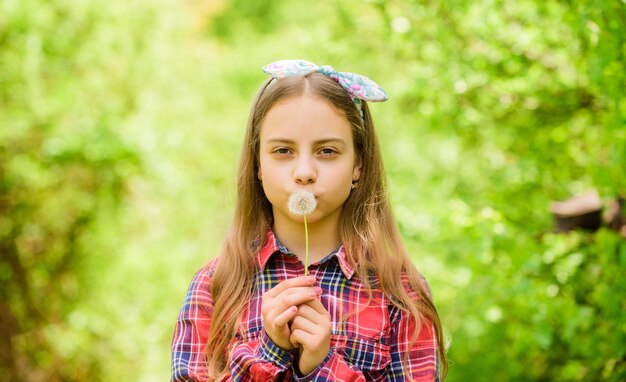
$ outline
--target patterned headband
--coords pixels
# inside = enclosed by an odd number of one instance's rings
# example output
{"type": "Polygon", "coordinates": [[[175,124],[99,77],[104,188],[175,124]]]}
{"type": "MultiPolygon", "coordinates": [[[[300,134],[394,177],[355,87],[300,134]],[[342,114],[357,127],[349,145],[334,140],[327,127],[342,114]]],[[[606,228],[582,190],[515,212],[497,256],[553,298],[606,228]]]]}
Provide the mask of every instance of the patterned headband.
{"type": "Polygon", "coordinates": [[[352,100],[361,112],[363,118],[363,112],[361,100],[376,102],[385,102],[388,98],[387,94],[378,84],[366,77],[355,73],[345,72],[337,72],[330,66],[320,66],[304,60],[281,60],[269,64],[263,67],[263,71],[273,78],[277,79],[296,76],[303,76],[315,72],[320,73],[329,77],[336,81],[349,95],[352,100]]]}

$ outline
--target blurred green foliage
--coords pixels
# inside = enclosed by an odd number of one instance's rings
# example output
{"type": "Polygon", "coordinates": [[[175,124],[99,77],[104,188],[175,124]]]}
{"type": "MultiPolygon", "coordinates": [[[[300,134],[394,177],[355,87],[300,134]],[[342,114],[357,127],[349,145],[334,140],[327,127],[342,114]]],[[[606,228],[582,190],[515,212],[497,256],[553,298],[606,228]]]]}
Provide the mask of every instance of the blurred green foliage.
{"type": "Polygon", "coordinates": [[[170,1],[7,0],[0,3],[0,278],[0,375],[7,381],[52,381],[167,380],[170,336],[183,296],[193,272],[217,252],[232,210],[237,156],[250,102],[264,77],[259,67],[278,58],[303,58],[372,77],[390,93],[390,102],[372,106],[385,156],[392,200],[402,233],[419,269],[430,281],[449,342],[450,381],[485,380],[520,381],[623,381],[626,377],[626,242],[613,231],[552,233],[548,203],[594,188],[607,200],[626,193],[626,4],[622,1],[497,1],[328,0],[307,4],[295,1],[170,1]]]}

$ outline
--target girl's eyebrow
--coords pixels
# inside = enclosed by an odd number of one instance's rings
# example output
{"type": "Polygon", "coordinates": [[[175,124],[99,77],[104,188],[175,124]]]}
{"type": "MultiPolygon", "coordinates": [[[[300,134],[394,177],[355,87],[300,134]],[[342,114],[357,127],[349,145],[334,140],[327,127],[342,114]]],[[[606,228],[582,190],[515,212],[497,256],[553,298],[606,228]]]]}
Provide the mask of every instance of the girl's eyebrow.
{"type": "MultiPolygon", "coordinates": [[[[338,144],[345,145],[345,141],[343,139],[339,138],[326,138],[315,141],[314,140],[314,145],[320,145],[332,143],[338,144]]],[[[294,140],[282,138],[272,138],[265,141],[268,143],[276,143],[291,144],[295,144],[296,142],[294,140]]]]}
{"type": "Polygon", "coordinates": [[[345,141],[343,139],[339,138],[328,138],[324,139],[316,141],[315,142],[316,145],[320,145],[332,143],[337,144],[345,145],[345,141]]]}

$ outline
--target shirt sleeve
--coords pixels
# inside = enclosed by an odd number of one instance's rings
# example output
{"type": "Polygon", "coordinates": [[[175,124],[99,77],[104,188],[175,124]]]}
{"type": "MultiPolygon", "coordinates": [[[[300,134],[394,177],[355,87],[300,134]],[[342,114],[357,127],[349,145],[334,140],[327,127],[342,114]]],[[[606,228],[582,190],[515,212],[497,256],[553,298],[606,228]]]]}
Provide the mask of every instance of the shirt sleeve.
{"type": "MultiPolygon", "coordinates": [[[[213,310],[213,299],[210,293],[210,285],[216,261],[212,261],[198,272],[192,280],[177,321],[174,332],[171,348],[172,355],[171,382],[208,382],[208,361],[205,353],[211,324],[211,317],[213,310]]],[[[264,332],[258,339],[244,341],[234,338],[228,346],[230,375],[224,376],[220,381],[258,381],[269,382],[289,378],[293,355],[274,344],[264,332]]]]}
{"type": "Polygon", "coordinates": [[[438,358],[437,354],[438,346],[434,328],[430,321],[423,321],[421,327],[418,337],[411,347],[411,340],[416,326],[415,320],[406,313],[402,311],[398,311],[398,318],[396,322],[392,327],[390,347],[391,362],[387,369],[387,375],[386,380],[396,382],[408,380],[415,382],[439,382],[438,365],[438,358]]]}
{"type": "MultiPolygon", "coordinates": [[[[411,344],[412,339],[416,326],[416,320],[406,312],[394,306],[390,315],[392,325],[390,346],[391,362],[387,370],[387,381],[403,381],[408,380],[416,382],[439,382],[439,372],[438,345],[435,329],[431,321],[425,318],[420,323],[421,327],[417,339],[411,344]]],[[[403,282],[408,293],[411,298],[418,301],[417,292],[411,288],[406,274],[402,274],[403,282]]],[[[431,290],[425,278],[420,274],[420,282],[424,288],[428,297],[432,299],[431,290]]]]}
{"type": "Polygon", "coordinates": [[[171,347],[172,360],[171,377],[172,382],[203,382],[208,380],[207,359],[205,351],[211,324],[211,316],[213,309],[213,299],[210,292],[210,282],[216,263],[215,259],[198,271],[192,280],[184,301],[175,326],[171,347]]]}
{"type": "Polygon", "coordinates": [[[315,368],[312,372],[305,376],[300,376],[294,373],[294,380],[298,382],[312,381],[319,382],[325,381],[350,382],[365,382],[366,380],[364,373],[355,367],[348,364],[345,360],[335,349],[331,349],[331,350],[323,362],[315,368]]]}
{"type": "Polygon", "coordinates": [[[225,381],[239,381],[243,382],[254,381],[261,381],[265,382],[289,380],[292,374],[291,366],[293,365],[294,354],[281,348],[275,344],[271,340],[263,330],[259,339],[248,341],[235,341],[231,343],[230,372],[230,377],[225,379],[225,381]]]}

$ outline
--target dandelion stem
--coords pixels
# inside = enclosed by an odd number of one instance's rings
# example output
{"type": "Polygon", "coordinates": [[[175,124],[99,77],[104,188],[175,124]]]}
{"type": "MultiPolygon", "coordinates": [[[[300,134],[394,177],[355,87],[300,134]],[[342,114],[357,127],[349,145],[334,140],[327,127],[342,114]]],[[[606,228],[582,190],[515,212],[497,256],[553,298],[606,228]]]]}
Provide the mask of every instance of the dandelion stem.
{"type": "Polygon", "coordinates": [[[308,233],[308,232],[306,215],[303,215],[305,232],[305,276],[308,276],[309,254],[308,233]]]}

